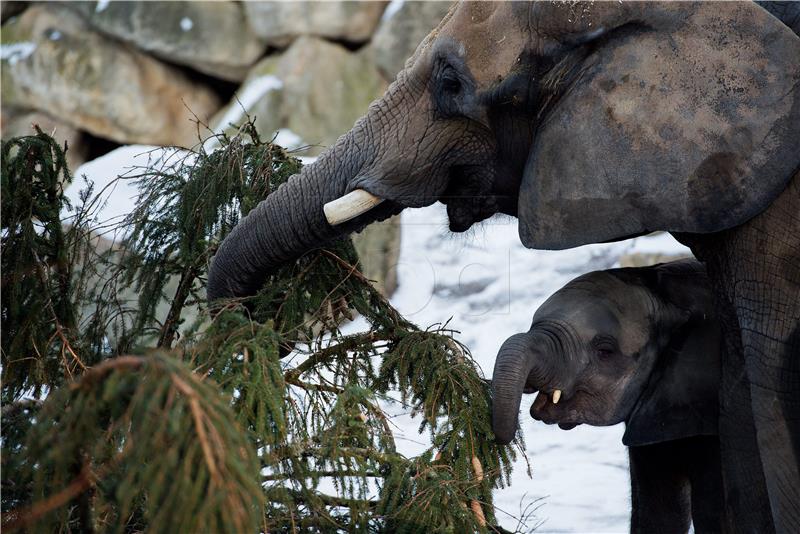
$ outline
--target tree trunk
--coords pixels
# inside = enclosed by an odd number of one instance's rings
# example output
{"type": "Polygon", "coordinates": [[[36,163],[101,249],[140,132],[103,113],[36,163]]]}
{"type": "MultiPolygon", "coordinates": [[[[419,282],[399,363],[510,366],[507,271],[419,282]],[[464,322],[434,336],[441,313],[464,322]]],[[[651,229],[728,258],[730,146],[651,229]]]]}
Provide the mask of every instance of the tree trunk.
{"type": "Polygon", "coordinates": [[[762,510],[755,509],[763,480],[768,498],[775,532],[800,532],[800,173],[797,173],[786,189],[767,210],[741,226],[714,235],[686,239],[697,256],[706,263],[718,300],[727,309],[726,334],[738,330],[742,345],[736,346],[735,339],[728,339],[723,370],[723,383],[726,388],[721,397],[721,441],[727,497],[741,496],[744,500],[730,503],[738,517],[731,518],[736,531],[766,531],[770,525],[754,525],[748,517],[762,510]],[[745,381],[749,382],[750,405],[744,402],[747,393],[745,381]],[[763,478],[757,475],[759,462],[763,471],[763,478]],[[752,446],[754,442],[757,446],[758,456],[752,446]]]}

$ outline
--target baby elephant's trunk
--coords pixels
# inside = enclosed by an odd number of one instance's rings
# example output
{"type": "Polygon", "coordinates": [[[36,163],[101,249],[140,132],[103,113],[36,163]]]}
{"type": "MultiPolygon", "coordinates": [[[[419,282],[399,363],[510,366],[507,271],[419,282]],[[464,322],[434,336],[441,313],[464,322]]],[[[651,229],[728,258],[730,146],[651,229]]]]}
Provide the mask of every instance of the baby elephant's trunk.
{"type": "MultiPolygon", "coordinates": [[[[492,413],[492,425],[496,440],[499,444],[507,444],[512,441],[516,433],[518,425],[518,417],[522,395],[529,376],[532,372],[536,378],[543,375],[541,367],[542,359],[537,357],[538,351],[528,333],[513,335],[505,341],[499,351],[495,364],[492,381],[492,394],[493,398],[492,413]]],[[[542,382],[538,380],[533,381],[538,384],[542,382]]]]}

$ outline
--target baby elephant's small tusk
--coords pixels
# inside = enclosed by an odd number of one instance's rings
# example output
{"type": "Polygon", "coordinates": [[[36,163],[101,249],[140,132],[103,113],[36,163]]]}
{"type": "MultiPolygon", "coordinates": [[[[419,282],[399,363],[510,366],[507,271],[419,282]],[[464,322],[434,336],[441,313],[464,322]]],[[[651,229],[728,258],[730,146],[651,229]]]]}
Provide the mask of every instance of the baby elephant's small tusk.
{"type": "Polygon", "coordinates": [[[339,198],[323,205],[323,210],[326,218],[329,224],[333,226],[346,222],[368,211],[385,200],[361,189],[357,189],[339,198]]]}
{"type": "Polygon", "coordinates": [[[561,397],[561,390],[557,389],[553,391],[552,400],[553,404],[557,404],[559,401],[561,397]]]}

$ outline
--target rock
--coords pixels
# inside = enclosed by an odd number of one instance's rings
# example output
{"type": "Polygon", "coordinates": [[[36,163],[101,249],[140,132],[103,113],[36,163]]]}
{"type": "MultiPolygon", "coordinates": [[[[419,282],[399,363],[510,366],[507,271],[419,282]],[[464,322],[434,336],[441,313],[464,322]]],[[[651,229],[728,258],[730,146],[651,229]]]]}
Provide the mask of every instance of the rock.
{"type": "Polygon", "coordinates": [[[16,0],[11,0],[9,1],[4,1],[0,10],[0,19],[4,24],[9,19],[20,14],[22,12],[28,7],[29,2],[16,0]]]}
{"type": "Polygon", "coordinates": [[[397,287],[397,264],[399,259],[401,231],[400,216],[398,215],[379,223],[374,223],[368,226],[361,232],[353,236],[353,243],[359,255],[362,273],[369,279],[373,281],[376,288],[387,298],[391,296],[397,287]]]}
{"type": "Polygon", "coordinates": [[[2,136],[4,140],[19,136],[34,135],[35,131],[32,125],[38,125],[42,131],[51,135],[63,147],[66,141],[67,147],[66,157],[70,172],[74,174],[75,170],[85,161],[88,154],[88,147],[83,133],[68,124],[63,123],[44,113],[38,112],[29,112],[7,109],[3,109],[2,136]]]}
{"type": "Polygon", "coordinates": [[[303,35],[311,35],[352,43],[362,43],[368,40],[377,26],[387,2],[379,1],[356,2],[350,1],[340,2],[299,1],[295,2],[243,2],[250,26],[268,45],[284,48],[297,37],[303,35]]]}
{"type": "Polygon", "coordinates": [[[178,70],[91,31],[87,23],[69,9],[58,5],[35,5],[2,27],[2,85],[3,105],[43,111],[63,122],[101,137],[124,143],[193,145],[196,141],[196,129],[189,110],[206,122],[219,107],[218,97],[210,90],[193,82],[178,70]]]}
{"type": "Polygon", "coordinates": [[[98,31],[134,45],[140,49],[171,62],[187,66],[216,77],[234,81],[242,81],[249,69],[265,51],[266,47],[249,27],[241,4],[230,1],[200,2],[139,2],[116,1],[112,2],[71,2],[67,5],[78,12],[98,31]]]}
{"type": "Polygon", "coordinates": [[[436,27],[452,6],[452,2],[434,1],[402,1],[394,0],[387,9],[379,27],[372,40],[376,65],[387,80],[393,80],[398,72],[403,68],[406,60],[411,57],[422,40],[436,27]]]}
{"type": "Polygon", "coordinates": [[[299,137],[298,144],[313,145],[302,155],[317,155],[353,126],[354,122],[367,111],[369,104],[383,93],[387,85],[364,52],[352,53],[340,45],[312,37],[299,37],[284,54],[265,58],[253,68],[237,95],[240,103],[234,100],[211,122],[215,129],[225,128],[230,122],[240,124],[243,106],[251,116],[255,116],[257,130],[265,137],[279,129],[287,129],[299,137]]]}

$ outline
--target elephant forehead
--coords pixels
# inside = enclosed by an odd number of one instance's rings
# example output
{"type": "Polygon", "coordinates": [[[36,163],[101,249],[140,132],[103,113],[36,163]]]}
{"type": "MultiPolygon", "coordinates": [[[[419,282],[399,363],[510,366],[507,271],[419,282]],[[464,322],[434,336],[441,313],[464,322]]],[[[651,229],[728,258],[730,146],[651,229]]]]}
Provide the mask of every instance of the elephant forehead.
{"type": "Polygon", "coordinates": [[[520,60],[520,55],[530,40],[521,29],[520,21],[511,2],[461,2],[454,11],[452,16],[438,31],[438,37],[449,39],[459,43],[459,51],[475,81],[479,90],[484,89],[499,81],[511,72],[520,60]]]}
{"type": "Polygon", "coordinates": [[[534,323],[555,320],[568,324],[572,332],[584,343],[589,343],[597,335],[609,335],[616,338],[623,353],[630,354],[637,352],[648,342],[651,331],[652,311],[649,306],[649,294],[644,288],[623,282],[614,277],[602,272],[595,272],[583,276],[571,282],[551,296],[537,311],[534,317],[534,323]]]}

